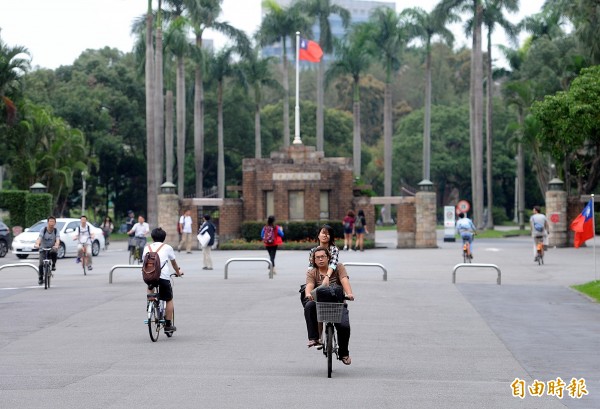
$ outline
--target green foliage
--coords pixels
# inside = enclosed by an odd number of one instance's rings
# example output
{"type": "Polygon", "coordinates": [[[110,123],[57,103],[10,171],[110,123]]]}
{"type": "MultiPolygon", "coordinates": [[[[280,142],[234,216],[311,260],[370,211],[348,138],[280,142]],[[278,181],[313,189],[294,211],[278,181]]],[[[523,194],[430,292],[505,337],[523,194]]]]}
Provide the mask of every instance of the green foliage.
{"type": "Polygon", "coordinates": [[[43,193],[33,194],[30,193],[26,195],[26,222],[25,226],[30,226],[42,219],[46,219],[50,215],[52,214],[52,195],[47,193],[43,193]]]}
{"type": "MultiPolygon", "coordinates": [[[[284,232],[284,241],[290,241],[309,242],[314,243],[322,226],[326,224],[330,225],[334,230],[335,238],[343,238],[343,226],[341,221],[321,221],[290,222],[280,223],[275,223],[281,226],[284,232]]],[[[266,223],[262,222],[243,222],[241,227],[242,233],[242,238],[247,242],[251,242],[260,239],[262,229],[266,223]]]]}
{"type": "Polygon", "coordinates": [[[578,285],[573,285],[572,288],[590,297],[600,303],[600,281],[597,280],[586,283],[578,285]]]}
{"type": "Polygon", "coordinates": [[[0,207],[9,211],[10,215],[10,219],[12,226],[18,226],[27,227],[26,220],[26,215],[27,203],[26,199],[29,194],[29,191],[7,190],[2,190],[0,193],[0,207]]]}

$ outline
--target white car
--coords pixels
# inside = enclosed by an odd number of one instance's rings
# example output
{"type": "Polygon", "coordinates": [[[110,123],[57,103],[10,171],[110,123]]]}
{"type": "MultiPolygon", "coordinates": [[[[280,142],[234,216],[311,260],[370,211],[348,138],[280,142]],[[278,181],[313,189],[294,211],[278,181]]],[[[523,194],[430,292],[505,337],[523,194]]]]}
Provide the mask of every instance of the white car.
{"type": "MultiPolygon", "coordinates": [[[[73,239],[77,234],[77,229],[80,224],[80,219],[74,218],[56,218],[56,227],[60,234],[60,245],[57,257],[62,258],[69,255],[76,256],[78,243],[73,239]]],[[[34,248],[35,243],[41,231],[47,224],[47,220],[41,220],[14,238],[12,242],[11,250],[18,258],[23,259],[27,258],[31,254],[38,255],[38,250],[34,248]]],[[[100,249],[105,247],[105,239],[102,230],[88,222],[90,227],[90,231],[94,236],[92,244],[92,252],[93,256],[98,256],[100,249]]]]}

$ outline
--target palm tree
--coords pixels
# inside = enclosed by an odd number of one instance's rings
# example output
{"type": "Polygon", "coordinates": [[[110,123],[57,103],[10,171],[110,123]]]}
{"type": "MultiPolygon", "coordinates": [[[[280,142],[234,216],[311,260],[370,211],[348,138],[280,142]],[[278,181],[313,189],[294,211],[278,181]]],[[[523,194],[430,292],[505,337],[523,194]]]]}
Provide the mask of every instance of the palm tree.
{"type": "Polygon", "coordinates": [[[354,31],[343,40],[336,42],[335,49],[335,59],[329,67],[326,73],[326,84],[330,83],[335,77],[347,75],[352,77],[353,85],[353,159],[354,175],[357,179],[361,177],[361,148],[362,144],[361,131],[360,79],[360,77],[368,69],[371,63],[371,58],[365,45],[366,40],[365,35],[364,25],[354,26],[354,31]]]}
{"type": "Polygon", "coordinates": [[[147,218],[151,223],[155,223],[157,219],[157,191],[156,168],[156,155],[154,114],[156,110],[154,105],[155,97],[154,53],[153,38],[153,21],[152,0],[148,0],[148,7],[146,17],[146,47],[145,52],[146,56],[145,63],[145,80],[146,102],[146,124],[147,146],[147,218]]]}
{"type": "MultiPolygon", "coordinates": [[[[392,135],[393,129],[392,106],[392,90],[393,74],[399,70],[400,66],[400,62],[399,57],[406,43],[407,37],[406,27],[402,25],[402,21],[396,12],[387,8],[378,8],[373,13],[369,21],[371,33],[368,35],[372,44],[372,50],[381,61],[384,67],[386,77],[385,81],[384,102],[384,196],[392,196],[392,135]]],[[[391,222],[391,214],[387,204],[384,214],[386,219],[384,222],[391,222]]]]}
{"type": "Polygon", "coordinates": [[[283,105],[283,147],[288,147],[290,143],[289,97],[288,59],[287,58],[287,44],[288,38],[295,38],[296,31],[308,32],[310,24],[308,20],[299,11],[298,7],[286,8],[281,7],[275,0],[264,0],[262,4],[266,14],[256,35],[259,45],[264,46],[276,43],[280,43],[282,48],[282,72],[283,76],[282,80],[284,92],[283,105]]]}
{"type": "Polygon", "coordinates": [[[224,153],[223,111],[223,96],[224,82],[226,77],[241,73],[238,65],[232,64],[232,56],[235,51],[234,47],[228,47],[217,53],[211,61],[210,68],[211,78],[217,81],[217,125],[218,141],[217,145],[218,153],[217,175],[218,197],[225,198],[225,176],[224,153]]]}
{"type": "Polygon", "coordinates": [[[494,225],[493,216],[493,191],[492,168],[492,138],[493,102],[492,98],[493,92],[492,57],[492,45],[491,38],[497,24],[503,28],[511,42],[516,43],[517,35],[517,28],[504,17],[503,12],[503,8],[512,13],[518,11],[518,0],[486,0],[483,15],[483,23],[487,29],[487,53],[486,76],[487,80],[486,95],[486,166],[487,196],[488,214],[486,228],[492,229],[494,225]]]}
{"type": "Polygon", "coordinates": [[[158,0],[158,4],[156,28],[155,71],[155,81],[154,122],[156,166],[156,179],[157,187],[162,184],[163,178],[164,142],[165,135],[164,134],[164,94],[163,71],[163,51],[162,18],[161,14],[162,4],[162,0],[158,0]]]}
{"type": "MultiPolygon", "coordinates": [[[[318,21],[320,34],[319,37],[319,44],[324,54],[331,54],[333,50],[333,36],[332,36],[330,19],[332,15],[338,15],[341,19],[343,28],[349,25],[351,16],[348,10],[336,4],[332,4],[332,0],[301,0],[294,5],[311,17],[318,21]]],[[[317,101],[316,124],[316,147],[317,151],[323,151],[324,147],[324,90],[325,60],[321,59],[318,66],[317,85],[317,101]]]]}
{"type": "Polygon", "coordinates": [[[192,55],[195,65],[194,96],[194,157],[196,176],[196,197],[203,197],[204,161],[204,96],[203,83],[204,53],[202,49],[202,36],[206,29],[211,29],[219,32],[236,41],[239,46],[246,49],[250,49],[250,45],[248,40],[244,33],[227,23],[218,21],[217,19],[221,13],[221,6],[222,0],[184,0],[188,11],[191,26],[195,36],[195,46],[192,51],[192,55]]]}
{"type": "Polygon", "coordinates": [[[466,12],[473,16],[471,29],[472,41],[470,95],[470,133],[471,165],[471,178],[474,222],[477,228],[483,228],[483,120],[483,69],[482,46],[483,0],[442,0],[436,7],[443,13],[447,14],[454,10],[466,12]]]}
{"type": "Polygon", "coordinates": [[[271,67],[274,57],[261,58],[259,55],[259,48],[257,47],[248,57],[243,63],[242,67],[247,84],[252,88],[253,92],[255,111],[255,158],[262,158],[261,145],[261,118],[260,114],[262,99],[262,87],[267,86],[276,89],[282,88],[279,83],[273,79],[270,67],[271,67]]]}
{"type": "Polygon", "coordinates": [[[429,13],[418,7],[403,10],[401,17],[407,20],[409,32],[409,38],[418,38],[424,43],[426,56],[425,67],[425,111],[423,141],[423,180],[430,180],[431,141],[431,44],[433,37],[437,35],[448,44],[452,46],[454,39],[453,34],[446,28],[445,24],[455,22],[459,20],[458,15],[454,13],[446,14],[440,13],[439,9],[435,9],[429,13]]]}

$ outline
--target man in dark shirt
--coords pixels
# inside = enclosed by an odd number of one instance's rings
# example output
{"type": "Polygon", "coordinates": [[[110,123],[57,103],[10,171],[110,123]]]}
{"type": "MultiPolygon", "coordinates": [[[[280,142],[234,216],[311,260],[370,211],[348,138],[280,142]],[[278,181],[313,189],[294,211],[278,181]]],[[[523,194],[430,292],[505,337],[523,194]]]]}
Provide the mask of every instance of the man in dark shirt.
{"type": "MultiPolygon", "coordinates": [[[[60,245],[60,236],[59,232],[55,227],[56,223],[56,219],[53,215],[48,218],[47,226],[42,229],[38,238],[35,243],[35,247],[40,249],[47,248],[52,248],[49,252],[49,256],[52,262],[52,271],[56,271],[57,251],[60,245]]],[[[45,255],[45,251],[40,251],[39,256],[39,264],[38,273],[39,277],[38,282],[40,286],[43,282],[43,273],[42,268],[45,255]]]]}

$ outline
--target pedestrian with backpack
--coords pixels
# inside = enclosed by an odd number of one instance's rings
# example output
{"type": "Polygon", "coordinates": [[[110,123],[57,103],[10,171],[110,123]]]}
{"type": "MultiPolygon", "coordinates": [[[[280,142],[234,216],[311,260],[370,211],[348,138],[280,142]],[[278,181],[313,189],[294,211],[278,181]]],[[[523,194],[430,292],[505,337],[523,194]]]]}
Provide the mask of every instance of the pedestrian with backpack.
{"type": "Polygon", "coordinates": [[[364,211],[360,209],[355,219],[354,229],[356,236],[356,243],[354,249],[356,251],[360,249],[360,251],[364,251],[364,234],[369,233],[367,229],[365,216],[364,211]]]}
{"type": "Polygon", "coordinates": [[[204,222],[201,226],[199,230],[199,235],[209,234],[209,238],[208,242],[202,246],[203,258],[203,270],[213,270],[211,255],[211,249],[214,244],[215,240],[216,230],[215,226],[212,224],[210,215],[207,214],[203,216],[204,222]]]}
{"type": "Polygon", "coordinates": [[[273,273],[276,273],[275,266],[275,258],[277,249],[283,242],[284,233],[281,227],[275,224],[275,217],[271,215],[268,217],[267,224],[262,228],[261,233],[261,238],[268,252],[273,268],[273,273]]]}
{"type": "Polygon", "coordinates": [[[175,253],[172,247],[164,242],[166,237],[166,232],[159,227],[152,230],[151,235],[153,242],[145,247],[142,258],[143,259],[142,272],[144,280],[147,285],[147,293],[150,294],[154,292],[154,288],[158,287],[159,291],[159,299],[166,301],[165,320],[165,333],[171,333],[177,330],[172,322],[174,309],[173,292],[170,279],[171,271],[169,265],[169,260],[175,273],[178,277],[184,274],[181,270],[176,261],[175,253]]]}

